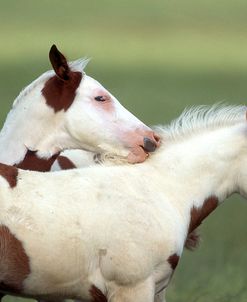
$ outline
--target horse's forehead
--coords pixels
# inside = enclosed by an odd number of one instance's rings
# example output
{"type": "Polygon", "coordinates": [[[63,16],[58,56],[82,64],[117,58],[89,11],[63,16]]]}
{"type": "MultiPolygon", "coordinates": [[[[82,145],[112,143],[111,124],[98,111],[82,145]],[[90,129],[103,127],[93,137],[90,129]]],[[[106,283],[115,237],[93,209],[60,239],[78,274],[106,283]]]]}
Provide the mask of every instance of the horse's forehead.
{"type": "Polygon", "coordinates": [[[83,89],[88,89],[92,90],[97,89],[101,89],[106,91],[106,90],[103,86],[103,85],[93,78],[87,75],[85,75],[84,74],[83,79],[81,82],[80,88],[83,89]]]}

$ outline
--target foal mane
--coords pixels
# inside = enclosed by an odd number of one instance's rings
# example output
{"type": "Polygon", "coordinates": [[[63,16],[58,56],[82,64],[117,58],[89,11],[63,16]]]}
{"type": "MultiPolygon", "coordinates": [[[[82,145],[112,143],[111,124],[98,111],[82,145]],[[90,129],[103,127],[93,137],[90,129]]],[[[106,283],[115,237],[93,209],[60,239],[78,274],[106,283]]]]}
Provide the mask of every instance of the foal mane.
{"type": "Polygon", "coordinates": [[[155,128],[163,134],[166,139],[175,139],[191,135],[196,134],[203,131],[223,127],[232,126],[239,123],[244,121],[246,119],[246,115],[247,107],[243,105],[231,105],[217,104],[212,106],[204,105],[198,106],[194,106],[190,108],[185,109],[179,117],[171,122],[169,125],[161,126],[155,128]]]}
{"type": "MultiPolygon", "coordinates": [[[[46,82],[48,79],[55,75],[55,74],[54,70],[50,70],[45,72],[35,80],[23,89],[19,94],[15,100],[13,104],[12,109],[14,109],[20,101],[24,98],[33,90],[39,85],[46,82]]],[[[70,67],[72,71],[78,71],[84,73],[84,70],[88,63],[90,59],[86,58],[82,58],[71,62],[69,62],[69,67],[70,67]]]]}

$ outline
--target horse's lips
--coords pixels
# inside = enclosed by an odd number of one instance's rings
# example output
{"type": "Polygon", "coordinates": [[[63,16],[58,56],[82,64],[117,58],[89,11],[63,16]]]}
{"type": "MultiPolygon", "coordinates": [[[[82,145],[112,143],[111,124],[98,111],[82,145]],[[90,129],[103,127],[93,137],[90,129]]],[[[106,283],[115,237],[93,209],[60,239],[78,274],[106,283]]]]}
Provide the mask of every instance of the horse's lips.
{"type": "Polygon", "coordinates": [[[127,159],[129,163],[133,164],[137,163],[141,163],[145,161],[149,155],[143,148],[142,146],[138,146],[136,147],[131,149],[131,151],[128,156],[127,159]]]}

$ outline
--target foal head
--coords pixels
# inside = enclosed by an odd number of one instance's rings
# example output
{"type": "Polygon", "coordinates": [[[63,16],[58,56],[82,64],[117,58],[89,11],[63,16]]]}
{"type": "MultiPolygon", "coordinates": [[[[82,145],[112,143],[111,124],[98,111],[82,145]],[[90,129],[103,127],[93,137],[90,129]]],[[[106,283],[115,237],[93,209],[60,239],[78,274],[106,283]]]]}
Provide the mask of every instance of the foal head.
{"type": "Polygon", "coordinates": [[[145,125],[122,106],[115,97],[94,79],[86,75],[83,69],[86,66],[87,60],[80,60],[70,63],[68,63],[64,55],[59,52],[54,44],[50,49],[49,58],[54,70],[47,72],[27,87],[19,96],[15,102],[12,110],[5,124],[7,124],[3,132],[11,132],[9,124],[14,125],[16,129],[12,131],[12,135],[18,137],[15,141],[16,145],[23,145],[27,150],[35,151],[38,156],[47,158],[66,149],[84,149],[97,152],[108,152],[127,157],[129,162],[133,163],[145,161],[148,153],[154,151],[159,144],[159,139],[150,128],[145,125]]]}
{"type": "Polygon", "coordinates": [[[53,46],[50,53],[51,62],[57,75],[53,77],[45,84],[43,91],[47,104],[53,108],[55,113],[61,110],[66,111],[65,120],[65,124],[66,129],[76,143],[76,148],[81,148],[93,151],[105,151],[125,155],[127,150],[130,154],[128,155],[129,161],[142,161],[147,157],[144,151],[151,152],[155,150],[159,143],[159,138],[153,131],[122,106],[117,99],[98,82],[94,79],[88,76],[83,72],[78,72],[78,62],[74,62],[69,66],[64,56],[53,46]],[[55,89],[61,90],[61,86],[64,86],[62,101],[53,103],[57,95],[61,94],[55,89]]]}

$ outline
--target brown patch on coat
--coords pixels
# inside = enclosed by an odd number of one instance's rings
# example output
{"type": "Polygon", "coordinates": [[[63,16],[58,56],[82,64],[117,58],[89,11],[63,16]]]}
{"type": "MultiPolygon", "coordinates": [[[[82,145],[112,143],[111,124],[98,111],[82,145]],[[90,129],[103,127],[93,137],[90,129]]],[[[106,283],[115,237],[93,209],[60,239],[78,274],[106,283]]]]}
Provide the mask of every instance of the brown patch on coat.
{"type": "Polygon", "coordinates": [[[191,209],[191,217],[188,234],[189,232],[189,234],[199,226],[202,222],[211,212],[215,210],[218,205],[218,198],[214,196],[211,196],[205,200],[202,206],[203,207],[198,208],[194,207],[191,209]]]}
{"type": "Polygon", "coordinates": [[[96,287],[97,286],[92,285],[89,291],[92,298],[92,301],[95,302],[107,302],[107,298],[106,297],[102,292],[101,290],[96,287]]]}
{"type": "Polygon", "coordinates": [[[18,169],[15,167],[7,165],[0,163],[0,176],[4,177],[7,181],[8,182],[10,187],[12,188],[16,186],[17,184],[18,169]]]}
{"type": "Polygon", "coordinates": [[[167,260],[173,270],[175,270],[179,261],[180,257],[175,253],[170,256],[169,257],[167,260]]]}
{"type": "Polygon", "coordinates": [[[58,163],[62,170],[66,170],[71,169],[77,168],[76,167],[72,161],[68,158],[65,156],[61,156],[63,155],[57,157],[57,159],[58,163]]]}
{"type": "Polygon", "coordinates": [[[23,283],[25,279],[30,273],[29,259],[26,253],[20,240],[17,239],[10,231],[8,227],[2,225],[0,228],[0,290],[6,292],[21,293],[23,288],[23,283]]]}
{"type": "Polygon", "coordinates": [[[202,207],[197,208],[193,206],[191,210],[191,218],[189,227],[188,231],[188,235],[185,243],[185,247],[188,249],[192,250],[196,248],[199,244],[200,237],[195,231],[196,229],[209,214],[217,208],[219,200],[216,196],[212,196],[204,200],[202,207]]]}
{"type": "Polygon", "coordinates": [[[76,72],[70,71],[69,73],[69,77],[67,80],[63,80],[56,75],[50,78],[45,84],[43,90],[42,88],[42,93],[45,98],[47,105],[54,109],[54,113],[62,110],[66,111],[70,107],[73,102],[76,95],[76,91],[80,84],[82,77],[82,73],[80,72],[76,72]]]}
{"type": "Polygon", "coordinates": [[[28,150],[23,160],[19,163],[15,165],[17,167],[26,170],[30,170],[44,172],[50,171],[51,167],[58,156],[58,154],[56,154],[51,157],[47,159],[43,158],[39,158],[37,155],[37,151],[32,151],[28,150]]]}
{"type": "Polygon", "coordinates": [[[186,241],[184,247],[185,245],[185,248],[192,251],[196,249],[199,246],[200,242],[200,235],[198,234],[196,228],[195,230],[188,234],[186,241]]]}

